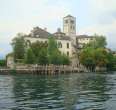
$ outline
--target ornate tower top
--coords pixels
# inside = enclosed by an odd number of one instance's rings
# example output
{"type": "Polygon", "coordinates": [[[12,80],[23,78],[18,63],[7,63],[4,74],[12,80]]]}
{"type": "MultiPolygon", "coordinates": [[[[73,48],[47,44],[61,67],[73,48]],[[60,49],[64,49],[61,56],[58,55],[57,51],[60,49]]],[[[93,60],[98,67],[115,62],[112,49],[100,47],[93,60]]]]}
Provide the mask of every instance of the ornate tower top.
{"type": "Polygon", "coordinates": [[[63,31],[66,35],[71,37],[72,36],[76,36],[76,18],[70,15],[67,15],[67,16],[63,18],[63,31]]]}

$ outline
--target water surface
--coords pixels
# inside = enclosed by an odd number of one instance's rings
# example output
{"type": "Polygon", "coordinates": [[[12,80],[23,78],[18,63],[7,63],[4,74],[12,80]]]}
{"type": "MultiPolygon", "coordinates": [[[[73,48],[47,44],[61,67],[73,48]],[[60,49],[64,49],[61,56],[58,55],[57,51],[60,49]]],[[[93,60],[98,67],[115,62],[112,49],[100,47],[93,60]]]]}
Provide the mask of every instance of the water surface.
{"type": "Polygon", "coordinates": [[[113,73],[101,73],[103,74],[95,73],[82,73],[63,75],[48,76],[30,75],[0,75],[0,110],[116,110],[116,72],[111,72],[113,73]]]}

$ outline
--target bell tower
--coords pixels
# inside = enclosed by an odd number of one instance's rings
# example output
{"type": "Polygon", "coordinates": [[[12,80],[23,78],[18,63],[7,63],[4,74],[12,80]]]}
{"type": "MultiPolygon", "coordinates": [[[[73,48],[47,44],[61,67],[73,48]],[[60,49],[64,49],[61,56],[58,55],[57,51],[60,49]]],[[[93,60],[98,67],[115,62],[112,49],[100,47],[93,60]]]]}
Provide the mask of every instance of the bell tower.
{"type": "Polygon", "coordinates": [[[76,36],[76,18],[70,15],[69,15],[63,18],[63,31],[66,35],[71,37],[76,36]]]}

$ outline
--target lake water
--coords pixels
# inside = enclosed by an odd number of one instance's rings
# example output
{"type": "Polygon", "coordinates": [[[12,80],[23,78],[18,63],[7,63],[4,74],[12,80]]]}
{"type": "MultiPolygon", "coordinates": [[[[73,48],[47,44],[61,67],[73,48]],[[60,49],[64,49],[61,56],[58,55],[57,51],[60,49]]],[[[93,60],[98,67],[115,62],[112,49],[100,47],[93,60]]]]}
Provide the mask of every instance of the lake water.
{"type": "Polygon", "coordinates": [[[63,75],[49,76],[29,75],[0,75],[0,110],[116,110],[116,72],[111,72],[113,73],[101,73],[103,74],[97,73],[98,74],[92,73],[82,73],[63,75]]]}

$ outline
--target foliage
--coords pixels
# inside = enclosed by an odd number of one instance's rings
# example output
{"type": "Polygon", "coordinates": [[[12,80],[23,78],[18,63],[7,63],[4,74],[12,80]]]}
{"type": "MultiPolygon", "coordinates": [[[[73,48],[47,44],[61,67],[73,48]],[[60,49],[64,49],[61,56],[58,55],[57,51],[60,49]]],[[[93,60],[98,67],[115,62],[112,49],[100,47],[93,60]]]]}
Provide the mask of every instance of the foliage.
{"type": "Polygon", "coordinates": [[[64,54],[63,53],[61,60],[62,58],[62,64],[65,65],[69,65],[70,63],[69,57],[64,54]]]}
{"type": "Polygon", "coordinates": [[[35,56],[35,60],[36,62],[34,63],[39,64],[48,64],[48,60],[47,49],[47,45],[49,44],[45,43],[43,43],[38,41],[34,43],[32,43],[30,48],[32,49],[33,53],[35,56]]]}
{"type": "Polygon", "coordinates": [[[91,42],[86,45],[85,45],[84,49],[80,52],[80,58],[79,56],[80,63],[81,63],[86,66],[86,67],[90,69],[90,68],[95,69],[95,67],[107,67],[108,70],[111,70],[112,69],[114,65],[114,60],[115,62],[113,55],[110,51],[107,51],[106,45],[107,45],[105,37],[103,36],[94,35],[93,37],[95,38],[95,39],[91,41],[91,42]]]}
{"type": "Polygon", "coordinates": [[[35,62],[35,56],[31,48],[29,48],[26,53],[25,56],[25,63],[28,64],[34,64],[35,62]]]}
{"type": "Polygon", "coordinates": [[[94,58],[96,66],[101,67],[106,67],[106,65],[107,65],[109,61],[108,56],[107,58],[108,52],[103,48],[97,48],[94,52],[94,58]]]}
{"type": "Polygon", "coordinates": [[[94,49],[89,47],[90,48],[87,48],[83,50],[82,51],[80,54],[79,61],[80,59],[80,63],[84,65],[88,68],[95,68],[95,59],[93,59],[94,55],[94,49]]]}
{"type": "MultiPolygon", "coordinates": [[[[116,56],[113,56],[111,64],[112,66],[111,65],[109,69],[111,70],[115,70],[116,72],[116,56]]],[[[110,65],[110,64],[109,63],[109,65],[110,65]]]]}
{"type": "Polygon", "coordinates": [[[25,49],[26,45],[25,47],[24,35],[20,33],[18,34],[17,35],[12,41],[12,45],[14,54],[14,57],[15,63],[17,59],[24,59],[25,53],[25,49]]]}
{"type": "Polygon", "coordinates": [[[100,36],[96,34],[93,36],[94,40],[93,40],[89,43],[85,45],[85,49],[87,47],[91,47],[96,49],[97,48],[105,48],[107,44],[105,36],[100,35],[102,36],[100,36]]]}
{"type": "Polygon", "coordinates": [[[52,64],[60,65],[61,64],[66,64],[66,65],[70,63],[69,58],[65,55],[64,54],[62,55],[60,51],[58,49],[57,44],[54,38],[52,37],[49,38],[48,47],[48,53],[49,63],[52,64]]]}
{"type": "Polygon", "coordinates": [[[70,63],[69,59],[66,55],[62,55],[57,46],[57,42],[56,41],[53,37],[49,37],[48,43],[46,42],[42,43],[44,42],[39,42],[39,41],[32,43],[28,41],[29,42],[25,42],[24,37],[26,36],[24,35],[19,33],[18,35],[17,33],[16,39],[15,37],[12,41],[13,53],[15,62],[23,62],[27,64],[38,64],[42,65],[49,64],[54,64],[58,65],[63,64],[68,64],[70,63]]]}
{"type": "Polygon", "coordinates": [[[0,67],[6,66],[6,60],[0,60],[0,67]]]}
{"type": "Polygon", "coordinates": [[[60,56],[61,58],[60,52],[57,47],[57,44],[54,38],[52,37],[49,38],[48,47],[48,51],[49,63],[52,64],[60,64],[61,63],[61,59],[60,56]]]}
{"type": "Polygon", "coordinates": [[[89,48],[85,48],[81,51],[79,59],[81,64],[82,64],[88,68],[90,69],[91,67],[94,71],[95,67],[99,66],[97,67],[107,67],[108,70],[115,70],[116,60],[115,56],[112,56],[114,55],[110,52],[107,52],[106,49],[102,48],[92,49],[94,48],[87,47],[89,48]]]}

